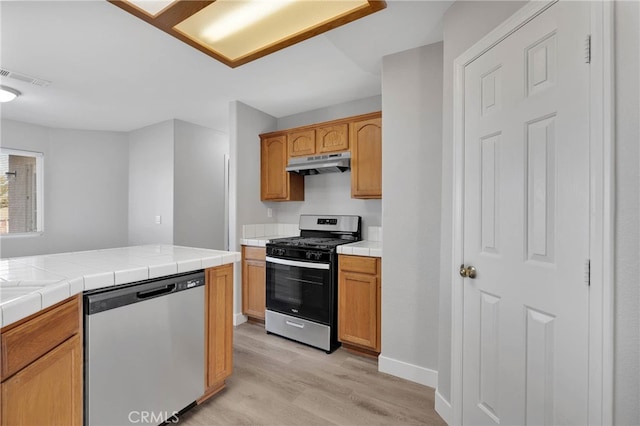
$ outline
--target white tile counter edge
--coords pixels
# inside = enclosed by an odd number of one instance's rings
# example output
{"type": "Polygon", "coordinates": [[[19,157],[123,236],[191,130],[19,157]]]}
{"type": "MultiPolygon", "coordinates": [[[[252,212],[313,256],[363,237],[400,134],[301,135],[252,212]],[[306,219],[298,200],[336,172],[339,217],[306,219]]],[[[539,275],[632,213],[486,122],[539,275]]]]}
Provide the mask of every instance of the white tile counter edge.
{"type": "Polygon", "coordinates": [[[358,242],[347,244],[341,245],[337,247],[338,254],[355,255],[359,256],[372,257],[382,257],[382,241],[374,241],[364,240],[358,242]]]}
{"type": "Polygon", "coordinates": [[[261,247],[265,247],[268,242],[273,239],[290,237],[293,235],[274,235],[270,236],[264,236],[249,238],[243,238],[239,240],[241,245],[261,247]]]}
{"type": "Polygon", "coordinates": [[[0,270],[0,327],[6,326],[29,316],[84,291],[140,281],[174,274],[199,270],[241,261],[240,252],[235,252],[168,245],[145,245],[119,248],[6,259],[0,259],[2,266],[0,270]],[[47,274],[59,280],[37,281],[26,279],[15,279],[21,275],[28,277],[47,274]],[[64,272],[65,266],[70,271],[81,269],[93,271],[79,276],[64,272]],[[8,296],[4,302],[2,293],[19,293],[22,287],[25,293],[14,297],[8,296]],[[84,266],[83,261],[92,264],[84,266]],[[48,266],[56,271],[47,270],[48,266]]]}

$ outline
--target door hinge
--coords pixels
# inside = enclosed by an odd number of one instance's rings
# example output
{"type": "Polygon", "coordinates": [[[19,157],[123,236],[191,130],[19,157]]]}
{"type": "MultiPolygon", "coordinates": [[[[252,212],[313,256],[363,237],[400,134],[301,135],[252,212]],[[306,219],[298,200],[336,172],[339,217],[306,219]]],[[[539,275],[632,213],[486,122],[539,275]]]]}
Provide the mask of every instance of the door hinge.
{"type": "Polygon", "coordinates": [[[585,263],[585,282],[589,287],[590,285],[590,259],[587,259],[585,263]]]}
{"type": "Polygon", "coordinates": [[[590,64],[591,62],[591,35],[587,35],[585,42],[584,54],[585,56],[585,63],[590,64]]]}

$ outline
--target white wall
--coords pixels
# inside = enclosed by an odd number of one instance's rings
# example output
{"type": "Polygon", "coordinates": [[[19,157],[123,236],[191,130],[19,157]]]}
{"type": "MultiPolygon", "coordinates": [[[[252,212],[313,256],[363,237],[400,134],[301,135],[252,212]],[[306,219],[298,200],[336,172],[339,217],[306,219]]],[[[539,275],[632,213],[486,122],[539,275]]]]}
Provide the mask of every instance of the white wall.
{"type": "MultiPolygon", "coordinates": [[[[381,226],[381,200],[364,200],[351,198],[351,172],[305,176],[305,202],[278,202],[265,203],[273,209],[278,222],[287,223],[298,223],[300,214],[337,214],[358,215],[362,216],[363,238],[367,239],[367,226],[381,226]]],[[[382,110],[382,101],[381,96],[374,96],[350,102],[279,118],[277,120],[277,129],[281,130],[328,121],[382,110]]]]}
{"type": "Polygon", "coordinates": [[[615,295],[614,417],[614,423],[621,425],[640,425],[640,287],[639,283],[640,269],[640,173],[640,31],[640,2],[615,2],[615,8],[615,75],[616,83],[615,98],[616,178],[615,249],[615,295]]]}
{"type": "Polygon", "coordinates": [[[437,348],[440,241],[440,220],[442,105],[442,42],[383,57],[382,73],[383,127],[383,189],[382,212],[384,251],[382,267],[382,351],[379,361],[379,370],[435,387],[437,378],[438,356],[437,348]]]}
{"type": "Polygon", "coordinates": [[[225,237],[225,216],[224,189],[225,178],[224,155],[228,153],[228,137],[220,132],[180,120],[174,120],[174,206],[174,244],[186,246],[216,249],[226,249],[224,245],[225,237]]]}
{"type": "MultiPolygon", "coordinates": [[[[275,217],[267,218],[267,204],[260,201],[260,139],[257,135],[275,130],[276,126],[276,119],[271,116],[238,101],[232,101],[229,106],[229,121],[230,183],[229,236],[230,250],[239,251],[243,225],[258,223],[275,223],[275,217]]],[[[241,269],[239,264],[235,264],[234,275],[234,323],[244,322],[247,318],[242,316],[241,289],[241,269]]]]}
{"type": "Polygon", "coordinates": [[[133,245],[157,243],[173,244],[174,168],[174,119],[133,131],[129,133],[129,202],[128,206],[129,218],[129,244],[133,245]],[[161,224],[155,224],[155,216],[161,216],[161,224]]]}
{"type": "Polygon", "coordinates": [[[10,257],[123,246],[127,244],[127,193],[128,171],[128,142],[126,133],[56,129],[10,120],[1,120],[2,147],[44,152],[44,232],[42,236],[26,237],[1,237],[0,254],[3,258],[10,257]]]}
{"type": "Polygon", "coordinates": [[[452,116],[453,106],[453,61],[461,54],[525,4],[525,2],[495,1],[457,1],[446,12],[443,19],[444,54],[443,95],[442,182],[441,244],[439,309],[438,368],[438,384],[437,388],[439,395],[447,401],[450,401],[451,382],[451,292],[452,204],[453,186],[452,164],[453,124],[452,116]]]}

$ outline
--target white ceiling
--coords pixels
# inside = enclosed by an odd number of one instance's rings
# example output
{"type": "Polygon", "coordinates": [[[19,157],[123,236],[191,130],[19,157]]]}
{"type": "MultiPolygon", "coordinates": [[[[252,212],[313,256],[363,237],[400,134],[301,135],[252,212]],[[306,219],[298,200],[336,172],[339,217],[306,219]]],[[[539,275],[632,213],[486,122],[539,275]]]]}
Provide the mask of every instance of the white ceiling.
{"type": "Polygon", "coordinates": [[[386,9],[248,64],[232,69],[105,1],[1,1],[0,6],[0,66],[8,70],[51,81],[49,87],[40,87],[9,78],[2,78],[1,83],[19,90],[24,95],[0,108],[1,117],[53,127],[98,130],[128,131],[173,118],[180,119],[227,132],[229,101],[238,100],[276,117],[280,117],[381,94],[381,57],[390,54],[442,40],[441,17],[453,1],[410,1],[388,0],[386,9]]]}

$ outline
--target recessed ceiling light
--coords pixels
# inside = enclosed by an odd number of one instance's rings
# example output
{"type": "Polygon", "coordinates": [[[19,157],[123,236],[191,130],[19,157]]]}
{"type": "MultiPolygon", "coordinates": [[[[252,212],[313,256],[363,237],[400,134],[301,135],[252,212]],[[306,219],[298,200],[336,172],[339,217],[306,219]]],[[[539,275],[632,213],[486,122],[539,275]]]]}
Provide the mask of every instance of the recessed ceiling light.
{"type": "Polygon", "coordinates": [[[363,17],[385,8],[387,2],[380,0],[215,0],[206,1],[172,0],[157,1],[149,0],[109,0],[110,2],[222,62],[231,67],[236,67],[363,17]]]}
{"type": "Polygon", "coordinates": [[[9,102],[13,100],[21,94],[18,90],[5,86],[0,85],[0,102],[2,103],[9,102]]]}

